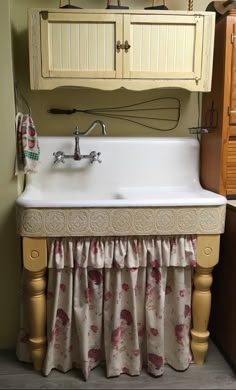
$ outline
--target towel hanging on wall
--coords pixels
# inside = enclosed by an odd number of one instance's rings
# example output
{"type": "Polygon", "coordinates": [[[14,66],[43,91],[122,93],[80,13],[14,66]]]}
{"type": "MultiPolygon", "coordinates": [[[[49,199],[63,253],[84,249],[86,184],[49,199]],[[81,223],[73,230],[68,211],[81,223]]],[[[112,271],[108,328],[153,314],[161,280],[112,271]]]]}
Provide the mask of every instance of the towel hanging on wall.
{"type": "Polygon", "coordinates": [[[16,128],[16,154],[15,171],[15,175],[17,175],[32,172],[36,172],[39,159],[40,150],[39,145],[37,133],[32,117],[28,114],[17,113],[15,122],[16,128]]]}

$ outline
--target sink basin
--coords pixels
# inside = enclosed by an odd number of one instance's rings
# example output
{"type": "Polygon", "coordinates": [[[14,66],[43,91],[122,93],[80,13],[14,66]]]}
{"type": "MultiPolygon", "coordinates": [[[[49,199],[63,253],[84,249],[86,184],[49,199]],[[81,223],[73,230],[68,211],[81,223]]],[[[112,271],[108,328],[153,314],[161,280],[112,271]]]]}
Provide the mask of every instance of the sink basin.
{"type": "Polygon", "coordinates": [[[40,164],[37,174],[28,174],[25,191],[17,198],[17,204],[24,207],[121,207],[144,206],[196,206],[221,205],[226,203],[226,199],[219,195],[203,189],[199,182],[199,145],[197,140],[190,138],[141,138],[87,137],[80,140],[82,154],[88,154],[93,150],[101,152],[102,163],[95,162],[92,164],[87,160],[76,161],[67,159],[64,163],[54,163],[53,151],[61,150],[68,154],[73,154],[74,144],[73,137],[40,137],[40,164]]]}
{"type": "Polygon", "coordinates": [[[27,174],[25,189],[16,201],[19,215],[20,232],[31,234],[32,224],[43,227],[43,234],[52,235],[57,233],[70,235],[77,234],[121,234],[121,230],[124,234],[141,234],[141,228],[137,228],[137,219],[141,225],[146,224],[147,229],[143,233],[162,233],[163,229],[159,229],[160,225],[170,226],[165,230],[166,234],[189,233],[198,233],[203,231],[198,226],[205,226],[204,231],[209,234],[213,232],[223,232],[226,198],[220,195],[202,188],[199,181],[199,142],[191,137],[85,137],[80,139],[81,154],[88,154],[92,151],[101,152],[102,163],[95,162],[91,164],[89,160],[74,161],[73,159],[66,159],[64,164],[59,162],[55,163],[53,153],[57,151],[62,151],[66,154],[73,154],[74,148],[74,138],[70,137],[39,137],[40,161],[37,173],[27,174]],[[175,231],[176,225],[171,219],[177,220],[177,225],[181,224],[182,228],[175,231]],[[56,230],[47,228],[48,224],[52,227],[57,226],[56,230]],[[94,224],[100,226],[98,230],[94,229],[94,224]],[[187,227],[188,221],[192,227],[187,227]],[[84,225],[90,228],[84,230],[84,225]],[[50,223],[47,222],[50,214],[50,223]]]}

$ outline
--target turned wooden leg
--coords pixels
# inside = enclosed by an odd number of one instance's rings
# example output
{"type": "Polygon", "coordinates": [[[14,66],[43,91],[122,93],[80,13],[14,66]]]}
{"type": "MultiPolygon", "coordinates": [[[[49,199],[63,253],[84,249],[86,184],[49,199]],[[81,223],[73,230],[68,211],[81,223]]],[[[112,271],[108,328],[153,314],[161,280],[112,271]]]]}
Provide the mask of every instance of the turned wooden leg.
{"type": "Polygon", "coordinates": [[[31,351],[31,355],[35,370],[41,370],[43,366],[43,362],[45,357],[46,347],[46,268],[47,264],[46,239],[34,239],[23,237],[23,257],[25,272],[26,303],[27,307],[26,310],[29,329],[29,339],[31,351]]]}
{"type": "Polygon", "coordinates": [[[211,306],[211,287],[213,279],[212,278],[212,271],[214,267],[218,262],[219,258],[219,253],[220,235],[214,235],[202,236],[198,236],[197,253],[197,264],[194,275],[193,282],[194,286],[192,302],[192,311],[193,327],[191,331],[192,340],[191,341],[191,346],[194,362],[198,364],[204,364],[205,359],[208,348],[208,341],[209,333],[208,328],[211,306]]]}

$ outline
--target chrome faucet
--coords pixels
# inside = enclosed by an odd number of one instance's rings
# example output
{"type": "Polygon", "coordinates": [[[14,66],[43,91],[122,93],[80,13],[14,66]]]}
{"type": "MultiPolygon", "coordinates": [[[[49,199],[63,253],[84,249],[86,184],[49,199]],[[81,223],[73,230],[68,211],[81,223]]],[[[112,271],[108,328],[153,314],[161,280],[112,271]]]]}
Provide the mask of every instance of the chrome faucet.
{"type": "Polygon", "coordinates": [[[91,154],[85,155],[81,154],[80,150],[79,137],[88,135],[95,127],[98,124],[100,124],[102,129],[102,134],[105,135],[107,134],[105,125],[102,121],[98,120],[95,120],[89,127],[86,131],[82,132],[80,132],[78,127],[76,127],[76,131],[72,134],[75,136],[75,145],[74,154],[72,155],[67,155],[63,152],[62,151],[58,151],[52,154],[55,156],[54,163],[59,162],[65,163],[64,162],[65,159],[72,159],[76,160],[89,159],[91,164],[92,163],[96,161],[100,163],[103,161],[100,158],[101,153],[99,152],[93,151],[89,153],[91,154]]]}
{"type": "MultiPolygon", "coordinates": [[[[95,120],[86,131],[82,132],[80,132],[78,127],[76,127],[76,129],[74,133],[73,133],[75,137],[75,144],[74,159],[76,160],[80,160],[83,158],[89,158],[87,157],[91,155],[81,155],[80,151],[79,138],[81,136],[85,136],[89,134],[95,127],[98,124],[100,124],[102,129],[102,134],[105,135],[107,134],[105,125],[102,121],[98,120],[95,120]]],[[[93,158],[95,158],[95,157],[94,153],[96,153],[96,152],[92,152],[89,154],[93,153],[93,158]]],[[[93,160],[92,162],[95,161],[102,162],[98,160],[93,160]]],[[[98,151],[98,152],[100,157],[100,153],[98,151]]]]}

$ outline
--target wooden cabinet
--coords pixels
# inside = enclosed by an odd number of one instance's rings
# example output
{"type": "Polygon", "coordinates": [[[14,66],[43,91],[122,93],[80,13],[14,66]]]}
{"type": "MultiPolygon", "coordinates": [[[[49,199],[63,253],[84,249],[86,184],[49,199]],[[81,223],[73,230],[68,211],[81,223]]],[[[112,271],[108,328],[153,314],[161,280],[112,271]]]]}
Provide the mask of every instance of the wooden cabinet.
{"type": "Polygon", "coordinates": [[[236,284],[234,279],[236,272],[236,259],[235,255],[236,251],[236,201],[229,201],[226,212],[226,220],[225,231],[221,238],[219,263],[215,268],[213,273],[212,298],[212,307],[209,326],[211,336],[216,343],[224,353],[232,365],[236,368],[236,329],[235,325],[236,321],[236,312],[235,308],[236,298],[236,284]]]}
{"type": "MultiPolygon", "coordinates": [[[[201,135],[201,183],[205,188],[236,199],[236,11],[232,10],[217,20],[215,35],[212,88],[211,93],[203,94],[202,115],[202,125],[209,128],[209,133],[201,135]]],[[[227,206],[225,226],[225,231],[221,238],[219,263],[215,268],[213,273],[212,304],[209,328],[211,336],[232,364],[236,369],[236,330],[235,326],[236,320],[236,286],[234,278],[236,271],[236,200],[229,200],[227,206]]]]}
{"type": "Polygon", "coordinates": [[[29,40],[31,89],[51,89],[61,86],[78,86],[105,89],[116,89],[121,87],[136,90],[164,87],[184,88],[193,91],[209,91],[211,87],[212,65],[214,37],[215,14],[210,12],[197,13],[182,11],[141,11],[81,10],[68,10],[62,9],[48,10],[30,9],[29,14],[29,40]]]}
{"type": "Polygon", "coordinates": [[[213,67],[212,89],[210,93],[203,94],[202,117],[202,125],[208,127],[209,125],[209,133],[201,136],[201,182],[204,187],[208,189],[229,197],[236,197],[236,10],[231,10],[217,21],[215,35],[215,43],[213,67]]]}

